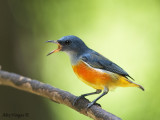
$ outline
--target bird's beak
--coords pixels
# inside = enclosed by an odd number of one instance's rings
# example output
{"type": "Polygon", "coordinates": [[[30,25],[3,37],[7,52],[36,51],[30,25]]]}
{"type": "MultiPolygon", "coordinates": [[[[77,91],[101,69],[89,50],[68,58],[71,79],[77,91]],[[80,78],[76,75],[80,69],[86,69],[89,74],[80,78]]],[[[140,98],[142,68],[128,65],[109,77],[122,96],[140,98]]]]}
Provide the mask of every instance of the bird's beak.
{"type": "Polygon", "coordinates": [[[54,43],[58,45],[58,48],[54,50],[47,54],[47,56],[53,53],[58,52],[60,51],[62,47],[61,46],[57,41],[58,40],[49,40],[45,42],[49,42],[54,43]]]}

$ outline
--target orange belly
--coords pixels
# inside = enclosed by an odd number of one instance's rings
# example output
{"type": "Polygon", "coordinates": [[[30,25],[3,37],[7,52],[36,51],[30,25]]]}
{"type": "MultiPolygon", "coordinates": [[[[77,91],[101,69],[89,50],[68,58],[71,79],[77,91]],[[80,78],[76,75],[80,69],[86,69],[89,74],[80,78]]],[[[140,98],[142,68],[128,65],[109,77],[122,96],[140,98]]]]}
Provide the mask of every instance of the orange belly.
{"type": "Polygon", "coordinates": [[[110,90],[113,89],[118,86],[123,87],[135,87],[138,86],[133,83],[129,81],[124,77],[120,75],[114,73],[108,72],[109,73],[103,72],[102,72],[93,68],[89,66],[85,63],[81,61],[76,65],[73,65],[72,67],[75,73],[83,82],[96,89],[104,89],[104,87],[106,87],[110,89],[110,90]]]}
{"type": "Polygon", "coordinates": [[[86,64],[83,62],[79,62],[77,65],[73,66],[72,66],[74,71],[79,78],[84,82],[90,86],[96,89],[104,89],[105,86],[111,82],[112,78],[113,77],[109,74],[98,71],[90,67],[86,64]]]}

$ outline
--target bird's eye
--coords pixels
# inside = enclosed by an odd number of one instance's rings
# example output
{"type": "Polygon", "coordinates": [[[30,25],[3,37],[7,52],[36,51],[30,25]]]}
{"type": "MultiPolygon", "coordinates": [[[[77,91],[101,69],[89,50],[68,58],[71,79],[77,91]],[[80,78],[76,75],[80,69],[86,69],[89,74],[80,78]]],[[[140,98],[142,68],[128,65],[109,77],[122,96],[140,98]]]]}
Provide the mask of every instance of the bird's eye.
{"type": "Polygon", "coordinates": [[[67,45],[71,44],[71,41],[67,40],[65,41],[65,45],[67,45]]]}

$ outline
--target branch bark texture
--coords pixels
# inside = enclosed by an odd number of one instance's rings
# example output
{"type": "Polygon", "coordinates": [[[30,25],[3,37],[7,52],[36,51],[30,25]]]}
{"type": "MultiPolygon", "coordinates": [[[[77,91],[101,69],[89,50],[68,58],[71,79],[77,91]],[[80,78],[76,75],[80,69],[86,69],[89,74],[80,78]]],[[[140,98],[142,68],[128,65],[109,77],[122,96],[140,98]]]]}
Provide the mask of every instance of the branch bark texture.
{"type": "Polygon", "coordinates": [[[93,119],[98,120],[121,120],[121,119],[110,113],[104,110],[100,107],[96,105],[93,105],[91,108],[87,109],[87,104],[90,102],[86,98],[80,99],[75,106],[73,106],[73,102],[76,97],[70,93],[54,87],[44,83],[40,82],[36,80],[31,79],[17,74],[8,72],[6,71],[0,70],[0,85],[4,85],[12,87],[17,89],[22,90],[38,95],[51,99],[51,100],[60,104],[63,104],[79,112],[80,113],[90,117],[93,119]]]}

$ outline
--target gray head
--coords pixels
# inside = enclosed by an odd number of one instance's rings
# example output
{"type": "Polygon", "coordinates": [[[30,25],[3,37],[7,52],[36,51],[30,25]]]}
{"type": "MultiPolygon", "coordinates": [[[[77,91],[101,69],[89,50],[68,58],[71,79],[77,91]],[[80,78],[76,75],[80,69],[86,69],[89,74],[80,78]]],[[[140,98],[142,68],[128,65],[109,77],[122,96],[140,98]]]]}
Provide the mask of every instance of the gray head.
{"type": "Polygon", "coordinates": [[[89,49],[81,39],[75,36],[71,35],[67,36],[65,36],[61,38],[58,40],[50,40],[46,42],[50,42],[58,44],[58,48],[57,49],[53,51],[48,54],[49,55],[56,52],[60,51],[64,51],[70,54],[79,54],[83,53],[89,49]]]}

